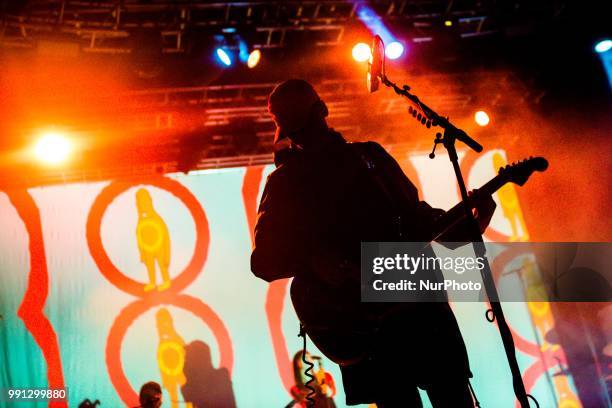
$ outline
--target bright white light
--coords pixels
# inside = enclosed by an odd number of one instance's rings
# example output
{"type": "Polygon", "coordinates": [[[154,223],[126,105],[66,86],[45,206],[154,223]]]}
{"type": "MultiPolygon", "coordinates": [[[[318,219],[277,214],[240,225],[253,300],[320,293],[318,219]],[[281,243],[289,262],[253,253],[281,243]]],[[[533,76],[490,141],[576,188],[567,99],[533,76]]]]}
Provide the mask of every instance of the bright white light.
{"type": "Polygon", "coordinates": [[[64,135],[58,132],[48,132],[43,134],[35,145],[34,152],[37,159],[44,163],[52,165],[59,164],[67,160],[72,150],[72,144],[64,135]]]}
{"type": "Polygon", "coordinates": [[[261,51],[258,49],[254,49],[249,55],[247,62],[247,66],[250,68],[254,68],[259,62],[261,58],[261,51]]]}
{"type": "Polygon", "coordinates": [[[226,66],[230,66],[232,63],[232,61],[228,52],[221,48],[216,48],[216,53],[220,61],[226,66]]]}
{"type": "Polygon", "coordinates": [[[352,49],[352,55],[355,61],[359,62],[363,62],[367,61],[370,57],[371,53],[370,47],[367,44],[359,42],[352,49]]]}
{"type": "Polygon", "coordinates": [[[603,53],[609,51],[612,47],[612,40],[606,39],[608,40],[603,40],[597,43],[594,48],[597,53],[603,53]]]}
{"type": "Polygon", "coordinates": [[[385,53],[388,58],[393,60],[398,58],[402,55],[404,51],[404,47],[400,42],[394,41],[393,41],[386,46],[385,53]]]}
{"type": "Polygon", "coordinates": [[[485,126],[489,124],[490,120],[490,118],[488,114],[484,111],[480,110],[475,113],[474,118],[475,122],[480,126],[485,126]]]}

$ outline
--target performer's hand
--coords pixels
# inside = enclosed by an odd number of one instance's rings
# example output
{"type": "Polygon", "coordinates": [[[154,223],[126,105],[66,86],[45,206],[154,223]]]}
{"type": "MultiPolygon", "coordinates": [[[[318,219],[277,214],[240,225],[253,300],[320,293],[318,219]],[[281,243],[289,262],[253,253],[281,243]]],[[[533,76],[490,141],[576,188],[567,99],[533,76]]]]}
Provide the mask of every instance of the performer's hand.
{"type": "Polygon", "coordinates": [[[273,144],[274,154],[274,162],[277,168],[278,167],[286,162],[291,154],[291,142],[288,138],[284,138],[277,141],[273,144]]]}
{"type": "MultiPolygon", "coordinates": [[[[479,225],[481,233],[485,233],[484,232],[489,224],[496,208],[496,204],[491,195],[487,195],[482,197],[475,202],[475,215],[479,225]]],[[[478,190],[474,190],[469,193],[469,196],[473,196],[478,190]]]]}
{"type": "Polygon", "coordinates": [[[273,148],[274,152],[275,152],[289,148],[291,145],[291,140],[287,138],[281,138],[277,140],[276,137],[273,144],[273,148]]]}

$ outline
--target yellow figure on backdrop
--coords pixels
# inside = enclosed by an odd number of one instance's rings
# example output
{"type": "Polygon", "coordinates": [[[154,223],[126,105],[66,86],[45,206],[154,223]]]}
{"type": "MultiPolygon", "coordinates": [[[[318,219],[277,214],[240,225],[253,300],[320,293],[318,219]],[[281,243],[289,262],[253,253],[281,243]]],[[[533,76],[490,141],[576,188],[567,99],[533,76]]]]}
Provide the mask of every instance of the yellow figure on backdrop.
{"type": "MultiPolygon", "coordinates": [[[[516,191],[514,185],[510,184],[506,184],[498,190],[497,195],[499,199],[504,217],[509,221],[512,231],[510,241],[528,241],[529,237],[516,191]]],[[[497,152],[493,154],[493,165],[496,171],[508,164],[501,154],[497,152]]]]}
{"type": "Polygon", "coordinates": [[[160,371],[162,384],[169,394],[172,408],[178,408],[179,392],[180,387],[185,384],[186,378],[183,371],[185,362],[185,345],[184,341],[176,331],[173,324],[173,320],[171,315],[167,309],[161,307],[156,314],[157,328],[159,336],[159,343],[157,351],[157,358],[160,371]]]}
{"type": "MultiPolygon", "coordinates": [[[[537,299],[542,301],[528,301],[528,307],[531,314],[533,323],[544,336],[548,331],[553,329],[552,313],[550,308],[550,304],[545,300],[549,299],[541,276],[536,264],[532,260],[525,258],[522,263],[522,278],[525,285],[527,298],[530,299],[537,299]]],[[[544,341],[543,349],[547,349],[550,345],[544,341]]]]}
{"type": "Polygon", "coordinates": [[[140,188],[136,193],[136,204],[138,212],[138,221],[136,233],[141,262],[145,264],[148,272],[149,282],[144,288],[145,291],[150,291],[156,288],[160,291],[170,288],[171,283],[168,270],[170,261],[170,239],[168,229],[164,221],[159,214],[155,211],[150,193],[145,189],[140,188]],[[159,287],[157,287],[156,278],[156,263],[160,270],[163,282],[159,287]]]}

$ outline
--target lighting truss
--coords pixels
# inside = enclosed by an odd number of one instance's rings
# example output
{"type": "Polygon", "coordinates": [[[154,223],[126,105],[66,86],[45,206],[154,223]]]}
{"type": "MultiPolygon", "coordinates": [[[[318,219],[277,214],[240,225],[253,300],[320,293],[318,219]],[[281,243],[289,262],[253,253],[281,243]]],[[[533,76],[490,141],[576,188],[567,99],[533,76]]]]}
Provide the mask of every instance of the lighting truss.
{"type": "Polygon", "coordinates": [[[453,18],[462,37],[469,37],[493,33],[498,29],[490,23],[488,3],[475,0],[456,2],[451,0],[383,1],[269,1],[213,2],[127,1],[103,2],[47,0],[32,2],[16,14],[4,16],[0,39],[0,45],[15,47],[34,47],[38,38],[59,33],[69,36],[80,45],[83,52],[107,53],[119,54],[132,52],[134,46],[129,41],[134,31],[145,29],[159,32],[163,53],[180,53],[185,51],[185,34],[192,29],[204,29],[217,30],[230,27],[238,29],[252,27],[255,33],[252,43],[255,48],[277,48],[285,46],[287,36],[296,31],[309,33],[313,38],[312,43],[317,46],[332,46],[342,43],[347,26],[357,23],[359,10],[366,6],[375,10],[378,17],[386,22],[399,25],[411,31],[411,38],[416,42],[430,40],[443,19],[453,18]]]}

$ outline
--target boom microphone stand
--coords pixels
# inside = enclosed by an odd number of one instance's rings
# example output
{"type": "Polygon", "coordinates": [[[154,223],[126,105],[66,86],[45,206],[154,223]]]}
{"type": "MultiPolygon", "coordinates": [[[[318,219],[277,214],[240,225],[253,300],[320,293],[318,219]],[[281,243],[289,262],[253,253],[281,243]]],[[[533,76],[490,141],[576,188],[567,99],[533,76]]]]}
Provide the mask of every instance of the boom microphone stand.
{"type": "MultiPolygon", "coordinates": [[[[468,203],[469,199],[459,164],[455,143],[458,139],[476,152],[481,152],[483,147],[463,131],[452,124],[447,117],[441,116],[425,104],[415,95],[410,92],[410,88],[407,84],[401,88],[387,78],[384,72],[384,46],[380,37],[376,36],[374,40],[368,75],[368,86],[371,93],[377,89],[379,79],[384,85],[393,89],[395,93],[408,99],[417,107],[417,110],[411,108],[410,113],[428,127],[438,126],[444,130],[443,134],[437,132],[432,153],[428,156],[433,159],[437,145],[442,144],[446,149],[454,170],[463,202],[468,203]]],[[[503,312],[488,260],[486,256],[486,251],[480,229],[474,216],[470,205],[464,205],[470,237],[477,257],[481,257],[485,260],[484,265],[480,272],[489,301],[490,307],[486,314],[487,321],[493,322],[496,320],[510,369],[512,374],[514,393],[522,408],[529,408],[529,397],[525,389],[516,357],[513,338],[503,312]]]]}

